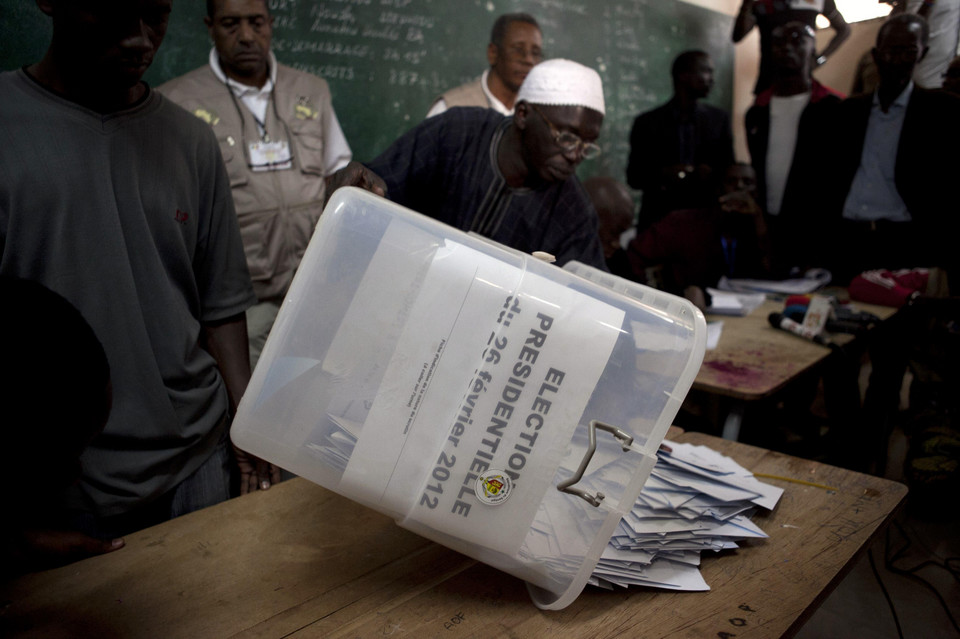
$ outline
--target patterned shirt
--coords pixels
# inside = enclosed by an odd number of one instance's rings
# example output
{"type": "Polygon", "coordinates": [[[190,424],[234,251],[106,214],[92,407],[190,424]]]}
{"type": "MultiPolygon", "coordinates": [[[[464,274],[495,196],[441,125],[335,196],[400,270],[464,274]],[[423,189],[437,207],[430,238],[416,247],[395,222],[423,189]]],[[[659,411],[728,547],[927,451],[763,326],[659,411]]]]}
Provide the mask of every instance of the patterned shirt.
{"type": "Polygon", "coordinates": [[[535,188],[511,188],[499,170],[497,159],[499,143],[514,120],[488,109],[470,107],[453,109],[424,121],[401,137],[368,166],[387,183],[389,198],[395,202],[464,231],[472,231],[523,252],[545,251],[556,256],[558,265],[575,260],[606,270],[598,233],[597,214],[576,176],[560,182],[547,183],[535,188]]]}

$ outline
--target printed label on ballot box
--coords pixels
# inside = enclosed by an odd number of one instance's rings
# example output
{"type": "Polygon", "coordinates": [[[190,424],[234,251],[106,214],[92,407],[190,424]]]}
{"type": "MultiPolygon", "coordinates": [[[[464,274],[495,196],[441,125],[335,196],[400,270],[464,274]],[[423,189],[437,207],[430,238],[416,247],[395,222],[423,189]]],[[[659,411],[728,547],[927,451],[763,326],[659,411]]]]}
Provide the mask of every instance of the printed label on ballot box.
{"type": "Polygon", "coordinates": [[[380,505],[413,521],[473,543],[505,553],[515,553],[524,539],[621,332],[625,312],[538,275],[527,272],[467,246],[449,241],[438,249],[413,304],[339,487],[343,494],[380,505]]]}

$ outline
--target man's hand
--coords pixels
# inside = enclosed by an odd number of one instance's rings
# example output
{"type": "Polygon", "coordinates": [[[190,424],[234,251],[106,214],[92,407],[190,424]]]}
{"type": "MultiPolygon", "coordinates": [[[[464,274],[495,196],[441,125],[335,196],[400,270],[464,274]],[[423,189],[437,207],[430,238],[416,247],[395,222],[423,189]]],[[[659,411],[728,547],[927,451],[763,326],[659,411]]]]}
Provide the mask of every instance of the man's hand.
{"type": "Polygon", "coordinates": [[[730,213],[738,213],[744,215],[761,215],[761,209],[752,196],[748,193],[741,191],[735,191],[722,195],[719,199],[720,208],[724,211],[730,213]]]}
{"type": "Polygon", "coordinates": [[[259,490],[268,490],[273,483],[279,483],[281,479],[279,468],[234,446],[233,448],[235,457],[240,473],[240,494],[242,495],[259,490]]]}
{"type": "Polygon", "coordinates": [[[124,539],[102,540],[91,537],[79,532],[67,530],[27,529],[20,532],[10,547],[5,548],[1,554],[5,561],[9,560],[11,566],[5,567],[16,571],[25,570],[29,571],[54,568],[89,557],[118,550],[125,545],[124,539]]]}
{"type": "Polygon", "coordinates": [[[691,285],[686,287],[683,292],[683,297],[690,301],[701,311],[705,312],[708,306],[708,304],[704,290],[700,286],[691,285]]]}
{"type": "Polygon", "coordinates": [[[334,191],[341,187],[348,186],[355,186],[371,192],[382,197],[387,197],[387,188],[385,182],[377,175],[359,162],[351,161],[348,165],[326,178],[326,190],[324,206],[334,191]]]}

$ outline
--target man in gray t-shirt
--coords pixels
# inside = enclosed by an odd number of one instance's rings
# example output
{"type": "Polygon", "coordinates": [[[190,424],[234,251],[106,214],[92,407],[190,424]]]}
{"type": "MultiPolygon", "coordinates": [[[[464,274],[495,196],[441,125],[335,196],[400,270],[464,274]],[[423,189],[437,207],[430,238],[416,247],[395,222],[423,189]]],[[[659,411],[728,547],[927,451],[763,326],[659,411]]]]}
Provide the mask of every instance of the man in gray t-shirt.
{"type": "MultiPolygon", "coordinates": [[[[172,0],[131,0],[120,3],[39,3],[54,20],[53,41],[41,62],[0,76],[0,202],[0,274],[38,281],[69,300],[85,317],[104,346],[112,373],[113,403],[110,420],[82,457],[83,477],[69,500],[89,533],[111,537],[224,499],[230,491],[226,479],[229,415],[245,389],[249,377],[244,310],[255,301],[239,237],[229,185],[216,142],[208,127],[140,82],[164,35],[172,0]]],[[[274,472],[239,453],[245,487],[268,487],[274,472]]],[[[50,388],[50,401],[57,401],[57,389],[50,388]]]]}

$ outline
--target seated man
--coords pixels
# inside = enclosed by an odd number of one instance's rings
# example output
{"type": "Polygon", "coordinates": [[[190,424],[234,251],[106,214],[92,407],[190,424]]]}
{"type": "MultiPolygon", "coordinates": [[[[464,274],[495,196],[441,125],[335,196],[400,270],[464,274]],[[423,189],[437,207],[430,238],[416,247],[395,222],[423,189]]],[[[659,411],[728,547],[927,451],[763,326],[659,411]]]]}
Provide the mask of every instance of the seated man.
{"type": "Polygon", "coordinates": [[[704,305],[703,288],[715,286],[721,277],[762,277],[769,271],[769,264],[764,217],[755,200],[756,186],[755,172],[748,164],[738,163],[728,168],[719,197],[712,208],[674,211],[652,226],[640,232],[629,244],[627,252],[634,273],[639,273],[656,264],[663,264],[664,289],[687,297],[700,306],[704,305]]]}
{"type": "MultiPolygon", "coordinates": [[[[368,167],[385,181],[390,200],[465,231],[472,231],[524,252],[544,251],[554,255],[559,266],[572,259],[605,269],[596,213],[574,172],[583,159],[594,157],[601,151],[597,143],[605,111],[601,79],[595,71],[572,61],[556,59],[542,63],[532,70],[518,92],[515,116],[507,118],[490,109],[470,108],[454,109],[424,121],[401,137],[368,167]]],[[[334,184],[353,183],[361,176],[342,176],[335,176],[334,184]]]]}
{"type": "Polygon", "coordinates": [[[490,67],[476,80],[445,92],[436,99],[426,117],[437,115],[452,107],[471,106],[490,108],[504,115],[512,115],[518,90],[530,70],[542,60],[542,35],[536,19],[525,13],[512,13],[499,16],[493,26],[487,48],[487,57],[490,67]]]}

